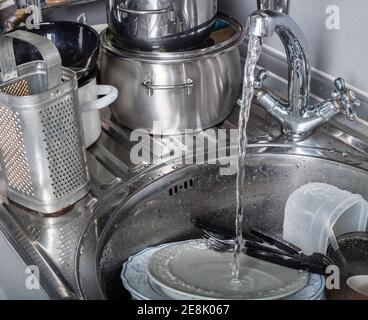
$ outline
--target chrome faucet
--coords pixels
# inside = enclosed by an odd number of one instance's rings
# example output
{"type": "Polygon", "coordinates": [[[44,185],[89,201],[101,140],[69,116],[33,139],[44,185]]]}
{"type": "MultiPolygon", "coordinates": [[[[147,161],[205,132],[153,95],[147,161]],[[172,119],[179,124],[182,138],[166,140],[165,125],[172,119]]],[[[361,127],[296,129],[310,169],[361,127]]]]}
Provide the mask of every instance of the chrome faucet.
{"type": "Polygon", "coordinates": [[[274,32],[279,36],[286,50],[288,67],[288,102],[277,96],[268,89],[263,86],[263,82],[268,77],[268,73],[265,69],[261,70],[256,78],[254,85],[256,92],[255,96],[259,104],[274,116],[280,122],[283,127],[284,132],[290,140],[297,141],[303,140],[307,137],[318,127],[327,122],[333,117],[340,112],[344,112],[349,120],[353,121],[358,117],[353,108],[360,105],[359,100],[354,92],[346,88],[345,82],[341,77],[335,80],[335,89],[329,99],[317,105],[310,105],[309,101],[310,95],[311,67],[309,60],[309,47],[303,31],[299,27],[288,15],[274,11],[266,10],[260,10],[252,14],[248,19],[247,32],[249,36],[264,37],[268,37],[272,36],[274,32]]]}

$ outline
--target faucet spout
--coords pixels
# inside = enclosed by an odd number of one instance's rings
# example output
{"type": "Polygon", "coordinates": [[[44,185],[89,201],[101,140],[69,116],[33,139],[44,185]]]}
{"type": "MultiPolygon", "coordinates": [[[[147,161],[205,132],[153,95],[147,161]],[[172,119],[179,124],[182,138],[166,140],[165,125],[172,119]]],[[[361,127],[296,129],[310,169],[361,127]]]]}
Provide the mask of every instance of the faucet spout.
{"type": "Polygon", "coordinates": [[[288,15],[275,11],[265,10],[254,12],[248,19],[247,32],[249,36],[264,37],[271,37],[275,31],[284,45],[287,57],[288,65],[288,78],[289,82],[288,93],[289,106],[295,111],[295,116],[302,116],[308,106],[310,91],[310,76],[311,66],[309,60],[309,45],[303,32],[299,26],[288,15]]]}
{"type": "Polygon", "coordinates": [[[309,135],[318,127],[329,120],[338,113],[342,112],[346,114],[349,120],[355,120],[356,116],[354,108],[359,105],[359,101],[354,92],[346,88],[344,80],[341,78],[336,79],[335,83],[336,89],[329,99],[316,106],[311,106],[309,102],[310,93],[311,71],[311,67],[309,59],[309,45],[303,32],[299,26],[287,15],[279,12],[268,10],[259,10],[249,16],[247,26],[247,34],[251,37],[258,37],[262,38],[271,36],[275,33],[279,36],[285,48],[287,58],[288,72],[288,102],[272,93],[272,91],[263,87],[263,83],[269,74],[263,69],[254,82],[254,87],[256,90],[256,98],[259,104],[275,117],[282,125],[285,133],[289,138],[295,141],[303,140],[309,135]]]}

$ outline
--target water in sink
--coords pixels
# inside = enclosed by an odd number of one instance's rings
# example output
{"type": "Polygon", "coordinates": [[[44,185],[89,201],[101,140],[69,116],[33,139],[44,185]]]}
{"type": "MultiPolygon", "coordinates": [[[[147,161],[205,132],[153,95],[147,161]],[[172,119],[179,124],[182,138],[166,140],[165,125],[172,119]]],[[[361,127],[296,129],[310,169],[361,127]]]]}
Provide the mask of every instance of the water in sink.
{"type": "Polygon", "coordinates": [[[236,218],[236,236],[234,254],[233,281],[239,283],[240,261],[240,257],[242,250],[243,237],[242,237],[246,195],[245,177],[246,167],[246,156],[247,142],[248,142],[246,129],[250,114],[251,103],[254,93],[254,73],[257,62],[260,56],[262,47],[261,38],[251,36],[249,40],[247,57],[244,70],[244,77],[242,97],[240,105],[239,124],[239,140],[238,169],[236,183],[236,197],[237,201],[236,218]]]}

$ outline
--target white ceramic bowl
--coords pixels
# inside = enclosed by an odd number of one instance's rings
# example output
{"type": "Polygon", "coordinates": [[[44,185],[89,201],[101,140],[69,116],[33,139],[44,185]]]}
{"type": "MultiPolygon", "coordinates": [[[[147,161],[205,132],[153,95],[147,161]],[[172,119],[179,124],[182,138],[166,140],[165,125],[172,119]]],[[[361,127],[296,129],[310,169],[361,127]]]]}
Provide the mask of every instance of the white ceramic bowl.
{"type": "Polygon", "coordinates": [[[350,277],[347,281],[347,285],[353,290],[363,295],[368,297],[368,275],[358,275],[360,276],[356,276],[350,277]]]}

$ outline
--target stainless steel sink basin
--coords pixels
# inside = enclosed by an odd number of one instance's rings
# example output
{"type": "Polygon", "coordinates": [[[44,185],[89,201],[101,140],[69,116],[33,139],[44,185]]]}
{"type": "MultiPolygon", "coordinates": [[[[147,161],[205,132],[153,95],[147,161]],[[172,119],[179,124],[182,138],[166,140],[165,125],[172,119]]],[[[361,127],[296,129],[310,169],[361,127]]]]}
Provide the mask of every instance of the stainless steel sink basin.
{"type": "MultiPolygon", "coordinates": [[[[235,176],[219,176],[219,167],[214,165],[195,165],[187,167],[177,167],[163,166],[147,173],[129,183],[129,192],[126,188],[113,199],[109,199],[110,206],[92,220],[80,245],[83,254],[78,259],[79,270],[83,270],[79,280],[85,298],[95,299],[104,298],[112,299],[129,297],[121,284],[120,275],[122,264],[130,256],[149,246],[175,240],[181,240],[199,236],[198,230],[191,225],[191,218],[204,217],[211,223],[232,228],[234,224],[235,200],[235,176]]],[[[285,204],[290,194],[299,187],[310,182],[324,182],[360,194],[368,198],[368,172],[365,158],[331,150],[301,146],[267,145],[263,147],[254,145],[249,148],[246,182],[248,186],[247,221],[252,225],[272,232],[281,233],[282,228],[285,204]]]]}
{"type": "MultiPolygon", "coordinates": [[[[120,278],[122,263],[131,255],[147,247],[169,241],[199,237],[199,232],[191,225],[191,218],[206,217],[211,223],[232,228],[234,224],[235,200],[235,176],[224,176],[219,174],[219,165],[195,165],[187,166],[167,164],[153,165],[143,162],[136,165],[130,161],[130,150],[135,143],[130,141],[130,131],[116,124],[107,112],[103,118],[103,131],[100,139],[88,152],[88,165],[92,180],[92,193],[63,214],[46,218],[34,212],[30,212],[8,201],[2,178],[0,180],[0,231],[12,248],[26,265],[36,265],[40,268],[41,284],[51,299],[117,299],[130,297],[123,287],[120,278]]],[[[248,150],[248,168],[246,180],[248,188],[248,206],[247,215],[250,224],[277,233],[282,233],[284,207],[288,197],[296,188],[313,181],[328,183],[368,197],[368,144],[329,124],[321,128],[304,142],[288,145],[282,136],[279,124],[262,109],[254,105],[247,131],[251,144],[248,150]]],[[[237,129],[238,109],[234,109],[234,113],[216,128],[223,129],[237,129]]]]}

